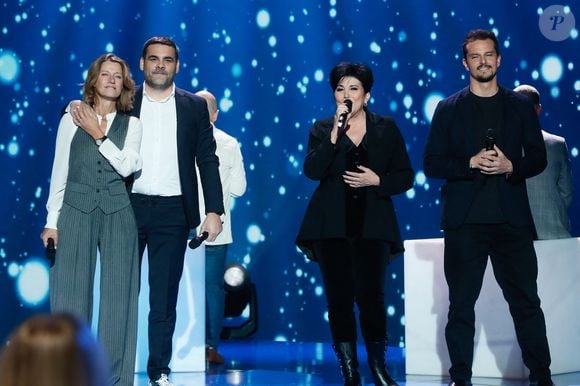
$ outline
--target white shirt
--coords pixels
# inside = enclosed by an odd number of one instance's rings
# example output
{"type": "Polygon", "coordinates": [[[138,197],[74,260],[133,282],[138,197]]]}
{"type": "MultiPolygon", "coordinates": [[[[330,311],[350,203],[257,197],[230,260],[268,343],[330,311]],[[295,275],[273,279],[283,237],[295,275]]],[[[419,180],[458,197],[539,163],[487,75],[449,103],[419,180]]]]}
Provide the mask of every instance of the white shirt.
{"type": "Polygon", "coordinates": [[[177,116],[175,98],[175,84],[171,94],[162,100],[153,100],[145,91],[145,86],[143,86],[143,97],[140,114],[140,119],[143,125],[143,132],[141,148],[141,156],[143,160],[142,170],[136,174],[132,192],[146,195],[169,196],[178,196],[182,194],[179,175],[177,148],[177,116]]]}
{"type": "MultiPolygon", "coordinates": [[[[72,140],[77,130],[77,126],[73,123],[72,116],[68,113],[62,116],[58,127],[55,150],[55,154],[52,171],[49,195],[46,207],[48,212],[45,228],[57,229],[57,223],[62,205],[68,174],[70,149],[72,140]]],[[[139,153],[141,142],[142,128],[141,121],[134,117],[130,117],[127,135],[122,149],[118,148],[111,140],[105,140],[98,150],[108,161],[116,172],[124,178],[141,169],[142,163],[139,153]]],[[[108,133],[116,114],[114,112],[106,115],[107,125],[105,134],[108,133]]],[[[102,117],[97,115],[100,124],[102,117]]]]}
{"type": "MultiPolygon", "coordinates": [[[[224,213],[221,217],[223,222],[222,231],[213,242],[204,242],[208,245],[220,245],[232,243],[231,217],[230,213],[233,202],[231,198],[236,198],[241,196],[245,193],[247,184],[240,145],[235,138],[227,134],[214,126],[213,132],[217,147],[216,154],[219,159],[219,171],[223,195],[223,199],[224,213]]],[[[199,190],[200,215],[202,224],[206,217],[204,200],[202,189],[199,190]]],[[[198,172],[198,185],[201,186],[198,172]]]]}

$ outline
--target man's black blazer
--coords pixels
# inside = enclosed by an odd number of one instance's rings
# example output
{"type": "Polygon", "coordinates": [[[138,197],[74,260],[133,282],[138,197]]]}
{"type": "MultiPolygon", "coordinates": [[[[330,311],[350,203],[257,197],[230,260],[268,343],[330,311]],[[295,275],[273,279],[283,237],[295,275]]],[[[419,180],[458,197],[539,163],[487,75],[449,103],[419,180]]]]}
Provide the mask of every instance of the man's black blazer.
{"type": "MultiPolygon", "coordinates": [[[[223,215],[222,189],[219,174],[219,160],[215,153],[216,149],[216,144],[213,134],[213,130],[209,120],[207,105],[204,99],[192,93],[176,88],[175,93],[175,99],[177,114],[177,146],[179,174],[182,192],[183,202],[189,227],[192,229],[198,226],[200,222],[197,182],[195,164],[197,162],[200,173],[205,202],[206,213],[212,212],[223,215]]],[[[130,114],[139,118],[143,97],[143,91],[142,86],[137,86],[133,109],[130,114]]]]}
{"type": "MultiPolygon", "coordinates": [[[[425,175],[446,180],[441,191],[442,214],[441,229],[454,229],[462,225],[465,220],[476,193],[484,181],[484,177],[478,170],[469,170],[469,159],[484,147],[479,134],[481,130],[477,120],[480,116],[477,107],[469,96],[469,88],[465,88],[440,102],[435,111],[425,148],[423,165],[425,175]]],[[[533,223],[526,190],[525,179],[538,174],[547,166],[546,151],[537,115],[530,101],[526,98],[500,86],[501,121],[496,142],[500,149],[513,164],[513,172],[504,178],[498,178],[498,188],[501,208],[508,223],[515,227],[533,226],[533,223]]]]}

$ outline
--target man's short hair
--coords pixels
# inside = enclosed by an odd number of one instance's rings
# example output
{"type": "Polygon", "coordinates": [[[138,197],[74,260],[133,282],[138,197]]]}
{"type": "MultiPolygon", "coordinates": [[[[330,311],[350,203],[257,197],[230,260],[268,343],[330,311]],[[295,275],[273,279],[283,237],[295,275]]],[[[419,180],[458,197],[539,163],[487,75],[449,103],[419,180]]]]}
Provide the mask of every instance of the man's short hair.
{"type": "Polygon", "coordinates": [[[178,61],[179,59],[179,51],[176,44],[173,40],[168,37],[162,36],[154,36],[147,40],[144,44],[142,51],[142,59],[146,59],[147,51],[149,46],[153,44],[160,44],[168,46],[173,47],[175,51],[175,60],[178,61]]]}
{"type": "Polygon", "coordinates": [[[499,44],[496,36],[493,31],[481,29],[476,29],[468,32],[468,33],[464,39],[462,47],[464,59],[466,59],[467,55],[467,45],[472,42],[476,40],[488,40],[488,39],[493,41],[495,50],[498,57],[500,54],[499,44]]]}
{"type": "Polygon", "coordinates": [[[514,89],[514,92],[521,94],[527,97],[537,106],[540,104],[540,95],[537,89],[534,87],[530,85],[522,84],[514,89]]]}

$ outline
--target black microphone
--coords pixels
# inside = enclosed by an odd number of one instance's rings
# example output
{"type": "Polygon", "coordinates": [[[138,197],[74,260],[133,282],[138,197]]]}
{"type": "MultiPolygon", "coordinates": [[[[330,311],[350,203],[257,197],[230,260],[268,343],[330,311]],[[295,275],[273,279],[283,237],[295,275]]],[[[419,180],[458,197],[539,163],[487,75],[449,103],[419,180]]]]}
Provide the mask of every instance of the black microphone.
{"type": "Polygon", "coordinates": [[[486,134],[484,142],[486,151],[493,150],[494,148],[495,143],[496,145],[496,139],[494,130],[492,128],[488,128],[486,134]]]}
{"type": "Polygon", "coordinates": [[[191,249],[195,249],[200,246],[202,242],[208,238],[208,232],[206,231],[205,230],[202,234],[198,235],[190,240],[188,244],[189,248],[191,249]]]}
{"type": "Polygon", "coordinates": [[[352,104],[353,104],[351,100],[350,99],[346,99],[345,98],[344,103],[348,109],[348,113],[350,113],[352,109],[352,104]]]}
{"type": "Polygon", "coordinates": [[[46,257],[49,261],[49,267],[53,267],[55,262],[55,258],[56,250],[54,240],[53,238],[48,238],[47,243],[46,249],[45,251],[46,257]]]}
{"type": "Polygon", "coordinates": [[[348,110],[347,111],[340,114],[338,120],[338,125],[337,138],[338,138],[345,132],[347,115],[351,112],[352,108],[352,101],[348,99],[345,99],[344,102],[348,110]]]}

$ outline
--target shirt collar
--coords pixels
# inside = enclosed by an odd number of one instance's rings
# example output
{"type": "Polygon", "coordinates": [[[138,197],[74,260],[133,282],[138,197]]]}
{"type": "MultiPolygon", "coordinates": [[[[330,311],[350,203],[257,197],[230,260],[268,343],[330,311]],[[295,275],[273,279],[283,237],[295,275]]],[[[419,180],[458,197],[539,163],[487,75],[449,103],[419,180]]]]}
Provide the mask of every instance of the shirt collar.
{"type": "Polygon", "coordinates": [[[172,84],[172,90],[170,94],[166,97],[160,100],[156,100],[151,98],[146,92],[145,83],[143,85],[143,94],[146,99],[150,102],[157,103],[165,103],[175,97],[175,83],[172,84]]]}
{"type": "MultiPolygon", "coordinates": [[[[108,113],[105,115],[106,119],[109,120],[116,115],[117,111],[115,109],[115,111],[108,113]]],[[[97,116],[102,118],[103,117],[99,114],[97,114],[97,116]]]]}

